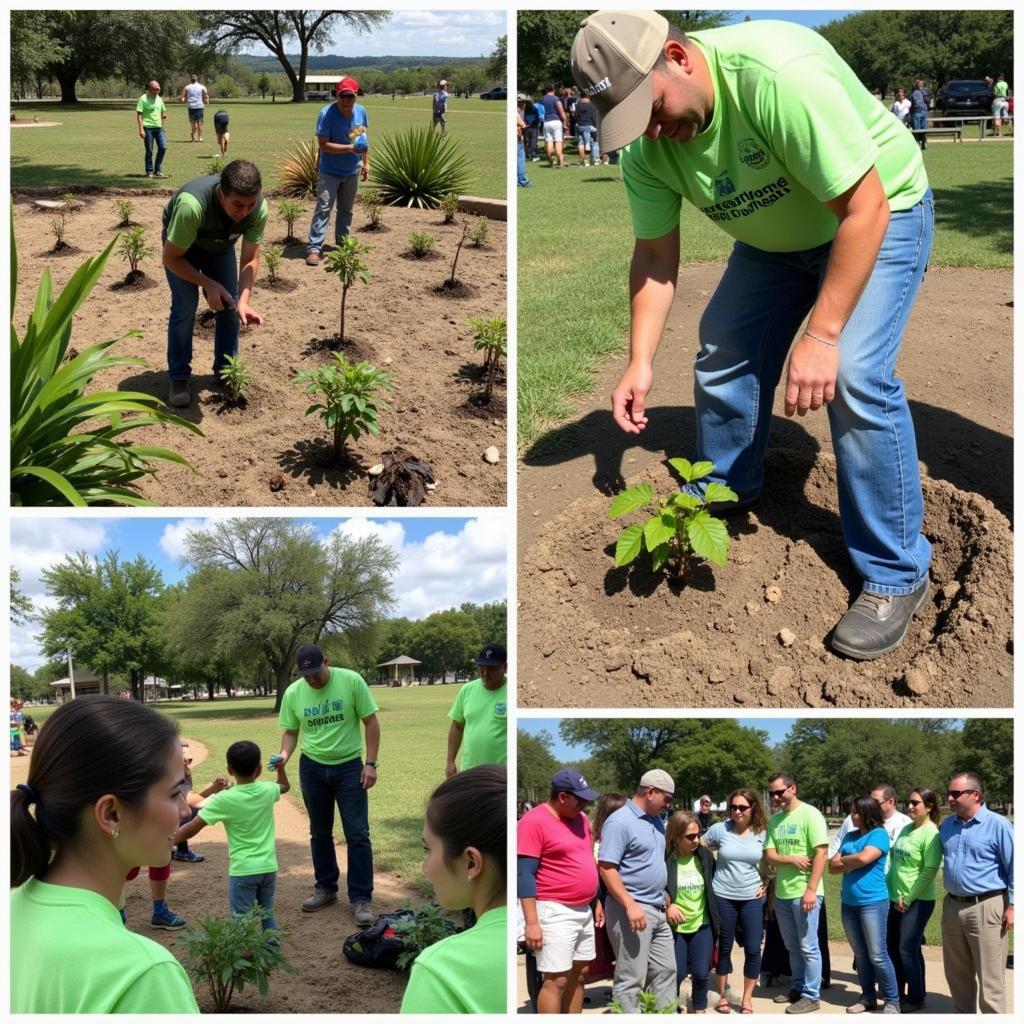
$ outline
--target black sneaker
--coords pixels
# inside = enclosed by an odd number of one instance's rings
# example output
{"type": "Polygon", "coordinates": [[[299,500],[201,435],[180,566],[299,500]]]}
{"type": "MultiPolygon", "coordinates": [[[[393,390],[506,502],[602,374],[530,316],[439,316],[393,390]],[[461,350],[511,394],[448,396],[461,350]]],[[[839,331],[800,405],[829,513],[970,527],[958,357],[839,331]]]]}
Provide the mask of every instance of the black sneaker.
{"type": "Polygon", "coordinates": [[[785,1013],[790,1014],[803,1014],[820,1011],[821,1004],[819,1000],[812,1000],[806,997],[802,997],[786,1008],[785,1013]]]}
{"type": "Polygon", "coordinates": [[[787,993],[780,993],[773,998],[773,1003],[778,1004],[782,1004],[786,1003],[793,1004],[797,1002],[801,997],[800,992],[794,989],[790,989],[787,993]]]}
{"type": "Polygon", "coordinates": [[[895,596],[877,594],[863,590],[836,627],[830,643],[834,650],[857,660],[871,660],[890,652],[900,645],[908,632],[913,617],[927,601],[929,594],[929,584],[926,579],[916,591],[908,595],[895,596]]]}

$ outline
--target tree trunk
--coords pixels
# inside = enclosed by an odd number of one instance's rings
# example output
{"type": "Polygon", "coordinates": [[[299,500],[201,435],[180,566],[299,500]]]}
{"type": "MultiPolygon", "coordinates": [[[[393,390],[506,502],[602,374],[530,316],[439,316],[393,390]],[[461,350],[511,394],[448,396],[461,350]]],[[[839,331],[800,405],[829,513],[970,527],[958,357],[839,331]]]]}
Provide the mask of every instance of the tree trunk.
{"type": "Polygon", "coordinates": [[[207,684],[207,689],[208,699],[211,701],[215,700],[215,695],[216,683],[212,680],[208,680],[206,686],[207,684]]]}
{"type": "Polygon", "coordinates": [[[276,679],[276,687],[274,709],[274,714],[279,713],[283,697],[285,691],[292,681],[291,674],[289,670],[289,661],[282,664],[273,665],[276,679]]]}
{"type": "Polygon", "coordinates": [[[109,694],[109,671],[105,668],[103,672],[102,692],[105,696],[109,694]]]}
{"type": "Polygon", "coordinates": [[[56,72],[56,76],[61,88],[61,94],[60,105],[74,105],[78,103],[76,92],[77,81],[80,76],[80,71],[76,68],[62,68],[56,72]]]}

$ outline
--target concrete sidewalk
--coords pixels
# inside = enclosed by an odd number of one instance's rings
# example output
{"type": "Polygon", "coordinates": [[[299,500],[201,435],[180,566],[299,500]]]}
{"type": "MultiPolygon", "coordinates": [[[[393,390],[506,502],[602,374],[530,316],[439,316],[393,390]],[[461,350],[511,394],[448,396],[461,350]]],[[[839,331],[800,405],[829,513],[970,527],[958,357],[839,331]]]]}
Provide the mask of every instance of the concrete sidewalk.
{"type": "MultiPolygon", "coordinates": [[[[852,956],[849,946],[844,943],[831,942],[829,947],[831,956],[831,986],[821,992],[822,1013],[845,1013],[846,1007],[857,1001],[860,991],[852,965],[852,956]]],[[[925,947],[927,1004],[927,1013],[952,1014],[954,1009],[941,963],[941,948],[925,947]]],[[[786,1004],[774,1004],[773,999],[777,995],[788,990],[786,985],[764,989],[760,985],[755,989],[752,1005],[755,1014],[784,1014],[786,1004]]],[[[609,980],[588,986],[584,1014],[609,1013],[608,1005],[611,1000],[612,985],[609,980]]],[[[517,958],[517,973],[518,1013],[531,1013],[526,984],[525,957],[520,954],[517,958]]],[[[740,973],[737,969],[732,976],[734,989],[733,1013],[739,1012],[740,973]]],[[[1013,971],[1006,971],[1006,982],[1009,1013],[1013,1013],[1013,971]]],[[[711,992],[708,1014],[714,1016],[715,993],[711,992]]],[[[684,992],[690,987],[686,982],[684,992]]],[[[715,977],[712,973],[712,989],[715,977]]]]}

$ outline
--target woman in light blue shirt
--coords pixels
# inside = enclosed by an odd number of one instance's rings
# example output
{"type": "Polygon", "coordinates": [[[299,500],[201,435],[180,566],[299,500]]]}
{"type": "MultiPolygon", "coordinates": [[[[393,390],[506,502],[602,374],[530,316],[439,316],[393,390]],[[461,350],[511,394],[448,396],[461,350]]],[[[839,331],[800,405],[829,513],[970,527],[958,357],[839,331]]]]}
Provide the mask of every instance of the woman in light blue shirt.
{"type": "Polygon", "coordinates": [[[744,980],[741,1013],[752,1013],[752,995],[760,972],[765,886],[761,873],[766,827],[766,817],[760,800],[753,790],[740,787],[728,797],[729,820],[712,825],[703,838],[704,845],[718,854],[712,887],[720,921],[716,975],[719,994],[717,1010],[724,1014],[732,1009],[725,995],[732,969],[731,954],[739,922],[742,928],[742,938],[745,956],[743,974],[744,980]]]}

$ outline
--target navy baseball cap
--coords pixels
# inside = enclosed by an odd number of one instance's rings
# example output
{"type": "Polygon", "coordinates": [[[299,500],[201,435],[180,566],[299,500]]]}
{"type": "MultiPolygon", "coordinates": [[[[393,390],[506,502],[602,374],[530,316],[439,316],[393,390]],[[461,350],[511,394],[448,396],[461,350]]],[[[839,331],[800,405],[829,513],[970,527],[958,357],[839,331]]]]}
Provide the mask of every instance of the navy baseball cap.
{"type": "Polygon", "coordinates": [[[304,675],[312,675],[319,671],[324,661],[323,651],[315,644],[304,644],[299,647],[296,657],[297,666],[300,673],[304,675]]]}
{"type": "Polygon", "coordinates": [[[551,781],[551,790],[557,792],[567,792],[582,800],[591,801],[597,799],[600,794],[596,791],[588,787],[586,780],[578,770],[571,768],[564,768],[556,772],[551,781]]]}
{"type": "Polygon", "coordinates": [[[477,657],[475,663],[479,666],[498,666],[507,664],[507,656],[505,647],[499,644],[492,644],[485,647],[477,657]]]}

